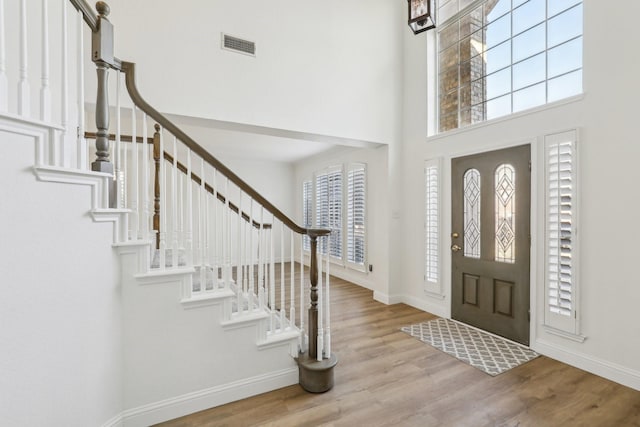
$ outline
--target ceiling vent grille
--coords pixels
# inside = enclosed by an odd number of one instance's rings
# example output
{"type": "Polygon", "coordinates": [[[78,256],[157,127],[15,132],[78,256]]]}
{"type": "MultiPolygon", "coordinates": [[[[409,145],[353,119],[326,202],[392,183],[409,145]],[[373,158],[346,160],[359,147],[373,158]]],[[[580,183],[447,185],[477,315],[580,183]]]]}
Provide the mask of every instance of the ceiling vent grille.
{"type": "Polygon", "coordinates": [[[223,49],[252,56],[255,56],[256,47],[254,42],[242,39],[222,33],[222,47],[223,49]]]}

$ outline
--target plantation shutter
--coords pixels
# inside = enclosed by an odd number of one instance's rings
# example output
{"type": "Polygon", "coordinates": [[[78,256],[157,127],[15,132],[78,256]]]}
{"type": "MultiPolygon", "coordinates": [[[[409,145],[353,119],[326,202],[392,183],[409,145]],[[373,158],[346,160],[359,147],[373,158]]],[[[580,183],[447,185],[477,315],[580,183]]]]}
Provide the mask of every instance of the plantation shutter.
{"type": "Polygon", "coordinates": [[[366,172],[365,165],[361,164],[355,164],[350,166],[348,174],[347,215],[347,261],[364,267],[365,261],[365,234],[366,230],[365,225],[366,203],[366,172]]]}
{"type": "MultiPolygon", "coordinates": [[[[316,228],[329,228],[329,200],[328,177],[328,173],[321,173],[316,176],[316,228]]],[[[327,254],[327,248],[325,239],[320,239],[319,250],[321,254],[327,254]]]]}
{"type": "Polygon", "coordinates": [[[316,175],[316,228],[323,228],[331,230],[330,239],[330,245],[329,250],[327,247],[327,239],[319,239],[319,249],[321,254],[326,255],[328,250],[331,256],[337,258],[342,258],[342,172],[341,168],[333,168],[316,175]]]}
{"type": "MultiPolygon", "coordinates": [[[[312,227],[312,181],[303,181],[303,225],[306,229],[312,227]]],[[[309,236],[305,235],[303,237],[303,249],[309,252],[310,248],[310,243],[309,236]]]]}
{"type": "Polygon", "coordinates": [[[328,176],[328,182],[329,198],[328,202],[329,208],[329,227],[331,230],[329,252],[332,257],[342,259],[342,174],[342,170],[337,170],[329,173],[328,176]]]}
{"type": "Polygon", "coordinates": [[[428,163],[425,167],[425,280],[428,282],[437,283],[439,279],[439,258],[438,254],[439,232],[439,192],[438,165],[433,163],[428,163]]]}
{"type": "Polygon", "coordinates": [[[545,137],[546,167],[547,171],[546,176],[546,257],[547,325],[576,334],[576,282],[575,271],[576,227],[576,161],[575,132],[567,132],[562,134],[553,135],[545,137]]]}

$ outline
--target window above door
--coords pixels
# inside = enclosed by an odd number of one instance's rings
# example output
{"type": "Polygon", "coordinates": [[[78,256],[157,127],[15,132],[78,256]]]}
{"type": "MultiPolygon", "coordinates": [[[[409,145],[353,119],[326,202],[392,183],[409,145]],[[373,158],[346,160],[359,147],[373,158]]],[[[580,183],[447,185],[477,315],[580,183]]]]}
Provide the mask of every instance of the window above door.
{"type": "Polygon", "coordinates": [[[438,19],[441,23],[437,38],[438,76],[438,130],[443,132],[511,114],[582,93],[582,28],[583,16],[581,0],[438,0],[438,19]]]}

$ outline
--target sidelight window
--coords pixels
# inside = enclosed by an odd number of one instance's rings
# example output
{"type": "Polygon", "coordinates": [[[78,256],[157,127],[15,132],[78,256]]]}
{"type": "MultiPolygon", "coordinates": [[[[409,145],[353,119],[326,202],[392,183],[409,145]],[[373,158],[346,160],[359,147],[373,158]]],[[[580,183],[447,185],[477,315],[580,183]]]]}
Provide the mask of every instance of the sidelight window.
{"type": "Polygon", "coordinates": [[[575,131],[545,136],[546,187],[545,220],[546,246],[545,250],[546,260],[546,316],[545,323],[554,328],[574,334],[578,334],[577,313],[577,287],[576,272],[577,246],[576,242],[577,220],[576,188],[577,180],[576,167],[577,161],[575,131]]]}

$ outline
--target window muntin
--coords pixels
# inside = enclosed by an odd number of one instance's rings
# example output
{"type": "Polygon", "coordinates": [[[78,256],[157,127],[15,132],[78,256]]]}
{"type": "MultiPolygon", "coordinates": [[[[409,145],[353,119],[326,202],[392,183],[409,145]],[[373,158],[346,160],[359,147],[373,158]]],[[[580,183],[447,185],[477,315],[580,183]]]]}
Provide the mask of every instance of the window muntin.
{"type": "Polygon", "coordinates": [[[438,34],[439,84],[439,131],[442,132],[499,117],[582,93],[582,2],[574,0],[506,0],[473,2],[452,0],[446,1],[440,0],[439,7],[440,22],[445,22],[438,34]]]}

